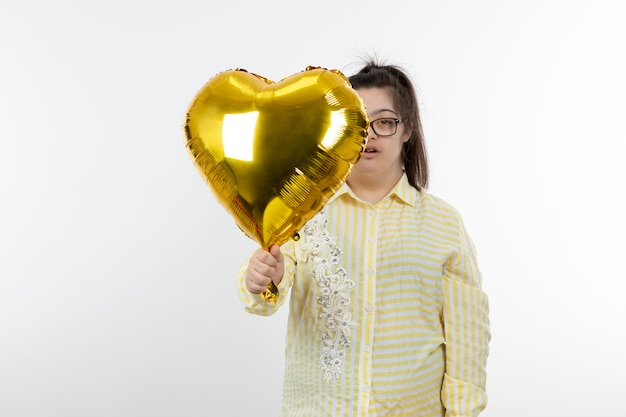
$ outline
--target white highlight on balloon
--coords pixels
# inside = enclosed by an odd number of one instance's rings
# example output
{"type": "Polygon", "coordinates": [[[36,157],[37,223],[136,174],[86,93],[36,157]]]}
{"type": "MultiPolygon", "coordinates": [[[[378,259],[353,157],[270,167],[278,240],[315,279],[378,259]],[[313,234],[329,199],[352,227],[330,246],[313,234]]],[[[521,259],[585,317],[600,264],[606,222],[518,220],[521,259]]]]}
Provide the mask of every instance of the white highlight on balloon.
{"type": "Polygon", "coordinates": [[[254,133],[259,112],[247,112],[249,113],[229,114],[224,115],[222,130],[222,134],[223,148],[225,156],[232,159],[236,159],[244,161],[253,161],[253,147],[254,133]]]}

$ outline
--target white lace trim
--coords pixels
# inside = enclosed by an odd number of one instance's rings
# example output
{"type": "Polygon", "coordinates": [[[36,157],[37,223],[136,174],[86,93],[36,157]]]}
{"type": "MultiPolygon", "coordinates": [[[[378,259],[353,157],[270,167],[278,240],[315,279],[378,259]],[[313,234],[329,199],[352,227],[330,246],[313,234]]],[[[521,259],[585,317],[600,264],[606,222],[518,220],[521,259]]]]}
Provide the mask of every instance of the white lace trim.
{"type": "Polygon", "coordinates": [[[327,228],[328,219],[326,214],[324,209],[308,222],[302,230],[303,239],[302,248],[307,256],[312,256],[314,277],[319,287],[320,294],[317,298],[317,302],[321,307],[320,317],[324,322],[325,332],[322,337],[323,347],[319,362],[319,367],[323,374],[324,381],[328,383],[334,378],[339,379],[346,352],[351,345],[352,328],[356,328],[356,323],[352,319],[351,314],[347,307],[350,303],[349,290],[355,285],[354,281],[347,278],[347,272],[341,265],[341,258],[342,250],[338,248],[334,237],[330,237],[327,228]]]}

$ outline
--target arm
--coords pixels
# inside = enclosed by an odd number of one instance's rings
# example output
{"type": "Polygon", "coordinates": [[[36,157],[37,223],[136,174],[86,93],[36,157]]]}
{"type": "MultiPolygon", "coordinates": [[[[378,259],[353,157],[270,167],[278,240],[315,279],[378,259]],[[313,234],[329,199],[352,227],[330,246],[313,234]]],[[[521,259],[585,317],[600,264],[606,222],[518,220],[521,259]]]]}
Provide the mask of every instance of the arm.
{"type": "Polygon", "coordinates": [[[459,236],[457,245],[444,266],[443,286],[444,292],[443,318],[446,343],[446,371],[444,377],[441,396],[446,412],[446,417],[475,417],[486,407],[487,399],[485,390],[486,382],[486,363],[490,338],[490,330],[488,298],[481,288],[481,275],[477,265],[474,247],[461,221],[459,221],[459,236]]]}
{"type": "Polygon", "coordinates": [[[295,268],[294,257],[289,251],[292,245],[286,244],[284,250],[274,244],[269,251],[260,248],[251,254],[247,261],[243,263],[240,269],[237,281],[239,298],[247,312],[254,314],[269,316],[276,312],[284,303],[293,281],[293,272],[295,268]],[[272,280],[278,289],[280,294],[276,304],[272,304],[264,300],[260,295],[267,287],[272,280]]]}

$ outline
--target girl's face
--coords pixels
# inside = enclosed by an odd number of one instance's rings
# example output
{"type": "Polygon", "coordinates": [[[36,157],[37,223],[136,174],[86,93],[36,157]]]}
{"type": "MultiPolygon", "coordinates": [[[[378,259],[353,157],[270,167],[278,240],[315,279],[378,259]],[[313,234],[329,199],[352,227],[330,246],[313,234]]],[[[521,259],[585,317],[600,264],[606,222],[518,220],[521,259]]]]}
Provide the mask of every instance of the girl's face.
{"type": "Polygon", "coordinates": [[[405,126],[405,122],[399,122],[395,133],[389,136],[383,136],[379,135],[385,128],[397,123],[392,119],[402,119],[404,115],[399,114],[396,109],[390,92],[383,88],[365,88],[356,90],[363,101],[370,120],[366,147],[360,159],[353,168],[352,173],[359,175],[373,175],[382,180],[388,178],[396,182],[403,170],[401,156],[402,144],[409,139],[410,130],[405,126]],[[383,118],[388,119],[384,121],[376,121],[383,118]],[[374,131],[372,125],[376,126],[374,131]]]}

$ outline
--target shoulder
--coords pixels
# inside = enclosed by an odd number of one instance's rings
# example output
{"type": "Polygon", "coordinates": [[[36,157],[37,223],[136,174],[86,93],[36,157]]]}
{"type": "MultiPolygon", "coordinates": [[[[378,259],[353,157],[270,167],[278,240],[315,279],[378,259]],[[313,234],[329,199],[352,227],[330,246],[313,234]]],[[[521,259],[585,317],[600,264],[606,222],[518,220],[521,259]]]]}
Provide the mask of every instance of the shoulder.
{"type": "Polygon", "coordinates": [[[462,223],[462,217],[458,210],[451,204],[441,198],[422,189],[423,190],[415,190],[416,195],[415,204],[414,206],[428,215],[447,223],[453,223],[457,224],[462,223]]]}

